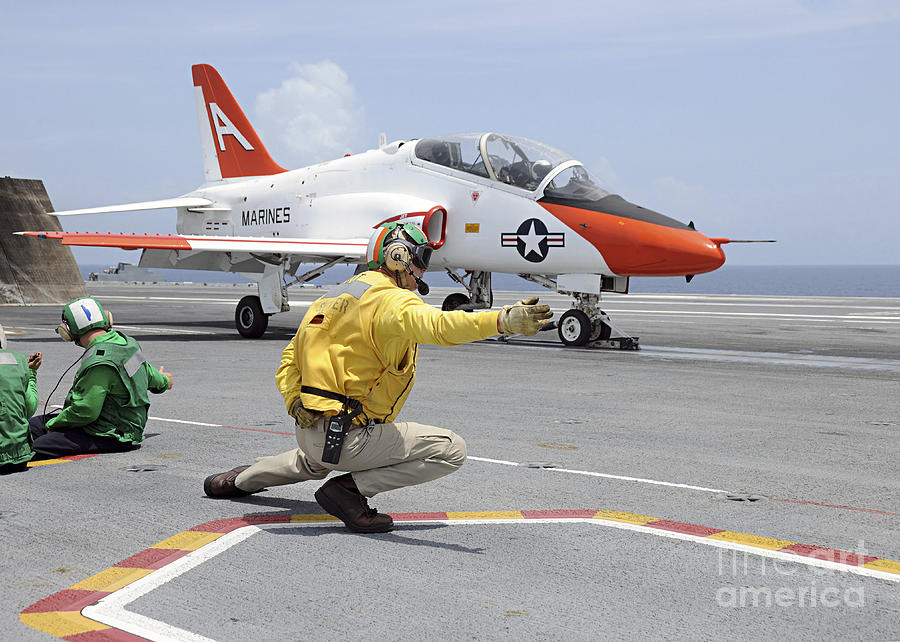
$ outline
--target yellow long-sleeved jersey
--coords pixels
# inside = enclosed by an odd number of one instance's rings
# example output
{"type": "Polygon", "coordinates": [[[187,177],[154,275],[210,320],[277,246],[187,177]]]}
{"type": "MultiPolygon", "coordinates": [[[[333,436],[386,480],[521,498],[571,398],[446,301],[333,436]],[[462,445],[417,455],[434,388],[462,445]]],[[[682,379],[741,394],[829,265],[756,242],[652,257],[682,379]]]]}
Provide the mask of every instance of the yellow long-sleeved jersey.
{"type": "Polygon", "coordinates": [[[281,364],[276,374],[276,382],[288,409],[299,396],[306,409],[333,414],[340,412],[341,402],[301,392],[301,384],[348,396],[362,402],[364,416],[358,419],[361,424],[367,419],[391,421],[398,415],[414,383],[418,343],[453,346],[497,335],[498,311],[471,313],[462,311],[442,312],[425,303],[411,291],[398,287],[392,278],[379,271],[365,271],[331,290],[312,304],[303,319],[294,338],[283,351],[281,364]]]}

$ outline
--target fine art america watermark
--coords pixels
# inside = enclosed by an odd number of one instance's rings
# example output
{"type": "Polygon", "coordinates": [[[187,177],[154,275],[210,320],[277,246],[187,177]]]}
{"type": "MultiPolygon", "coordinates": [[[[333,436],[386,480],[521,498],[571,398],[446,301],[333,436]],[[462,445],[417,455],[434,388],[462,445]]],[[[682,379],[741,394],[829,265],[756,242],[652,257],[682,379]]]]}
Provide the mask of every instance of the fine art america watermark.
{"type": "MultiPolygon", "coordinates": [[[[843,582],[835,582],[836,579],[850,577],[846,571],[807,565],[784,559],[764,556],[741,550],[718,549],[718,575],[736,580],[732,584],[719,587],[715,593],[715,600],[719,607],[734,608],[837,608],[841,607],[860,608],[865,606],[864,586],[850,586],[843,582]],[[790,582],[787,578],[799,575],[806,578],[799,582],[790,582]]],[[[860,541],[853,556],[865,556],[864,542],[860,541]]],[[[848,558],[852,555],[846,552],[848,558]]]]}

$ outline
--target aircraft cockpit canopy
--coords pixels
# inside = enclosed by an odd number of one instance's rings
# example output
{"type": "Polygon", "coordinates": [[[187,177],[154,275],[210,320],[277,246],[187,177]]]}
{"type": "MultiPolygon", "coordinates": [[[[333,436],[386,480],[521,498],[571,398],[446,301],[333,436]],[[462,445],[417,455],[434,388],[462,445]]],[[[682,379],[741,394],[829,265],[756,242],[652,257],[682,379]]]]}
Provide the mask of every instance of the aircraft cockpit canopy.
{"type": "Polygon", "coordinates": [[[609,194],[593,180],[584,166],[563,152],[539,142],[525,138],[494,133],[479,134],[465,134],[419,140],[416,145],[415,154],[417,158],[449,168],[518,187],[530,191],[535,191],[549,174],[555,174],[544,189],[545,195],[559,198],[585,200],[598,200],[609,194]]]}

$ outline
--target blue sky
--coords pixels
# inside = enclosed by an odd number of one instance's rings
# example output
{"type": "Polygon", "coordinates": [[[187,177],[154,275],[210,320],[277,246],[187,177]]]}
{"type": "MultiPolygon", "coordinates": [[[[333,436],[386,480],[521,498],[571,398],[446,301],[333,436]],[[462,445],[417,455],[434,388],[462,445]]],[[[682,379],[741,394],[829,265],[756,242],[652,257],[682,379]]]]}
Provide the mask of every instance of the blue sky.
{"type": "MultiPolygon", "coordinates": [[[[573,0],[555,3],[517,2],[171,3],[7,3],[0,26],[0,175],[42,179],[57,210],[162,198],[186,193],[203,181],[190,66],[202,62],[216,66],[280,165],[296,167],[375,147],[381,131],[391,140],[489,129],[541,140],[583,161],[612,190],[630,200],[687,222],[711,236],[779,239],[776,245],[725,246],[731,264],[898,264],[900,234],[900,4],[893,0],[778,0],[605,2],[573,0]]],[[[66,218],[65,230],[172,232],[175,212],[66,218]]],[[[81,263],[137,262],[138,252],[77,248],[76,257],[81,263]]]]}

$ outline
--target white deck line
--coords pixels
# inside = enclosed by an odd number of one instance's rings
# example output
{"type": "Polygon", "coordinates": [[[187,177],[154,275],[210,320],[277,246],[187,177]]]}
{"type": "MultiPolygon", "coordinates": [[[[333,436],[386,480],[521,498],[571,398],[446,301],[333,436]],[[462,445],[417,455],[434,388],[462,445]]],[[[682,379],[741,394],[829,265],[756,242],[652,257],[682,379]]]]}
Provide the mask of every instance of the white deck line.
{"type": "MultiPolygon", "coordinates": [[[[729,491],[685,484],[648,479],[586,471],[553,467],[541,469],[550,472],[557,472],[597,477],[665,486],[716,493],[725,493],[729,491]]],[[[475,456],[466,456],[470,460],[518,467],[522,465],[517,462],[477,457],[475,456]]]]}
{"type": "MultiPolygon", "coordinates": [[[[227,550],[236,544],[263,530],[279,528],[332,527],[343,525],[333,521],[249,525],[235,530],[99,600],[80,611],[84,616],[106,625],[159,642],[216,642],[212,639],[125,609],[130,603],[227,550]]],[[[808,566],[835,570],[900,583],[900,575],[863,567],[849,565],[709,538],[599,518],[542,518],[538,519],[508,519],[414,520],[398,522],[398,527],[407,524],[432,523],[450,526],[481,525],[525,525],[555,523],[585,523],[654,535],[748,553],[808,566]]]]}

